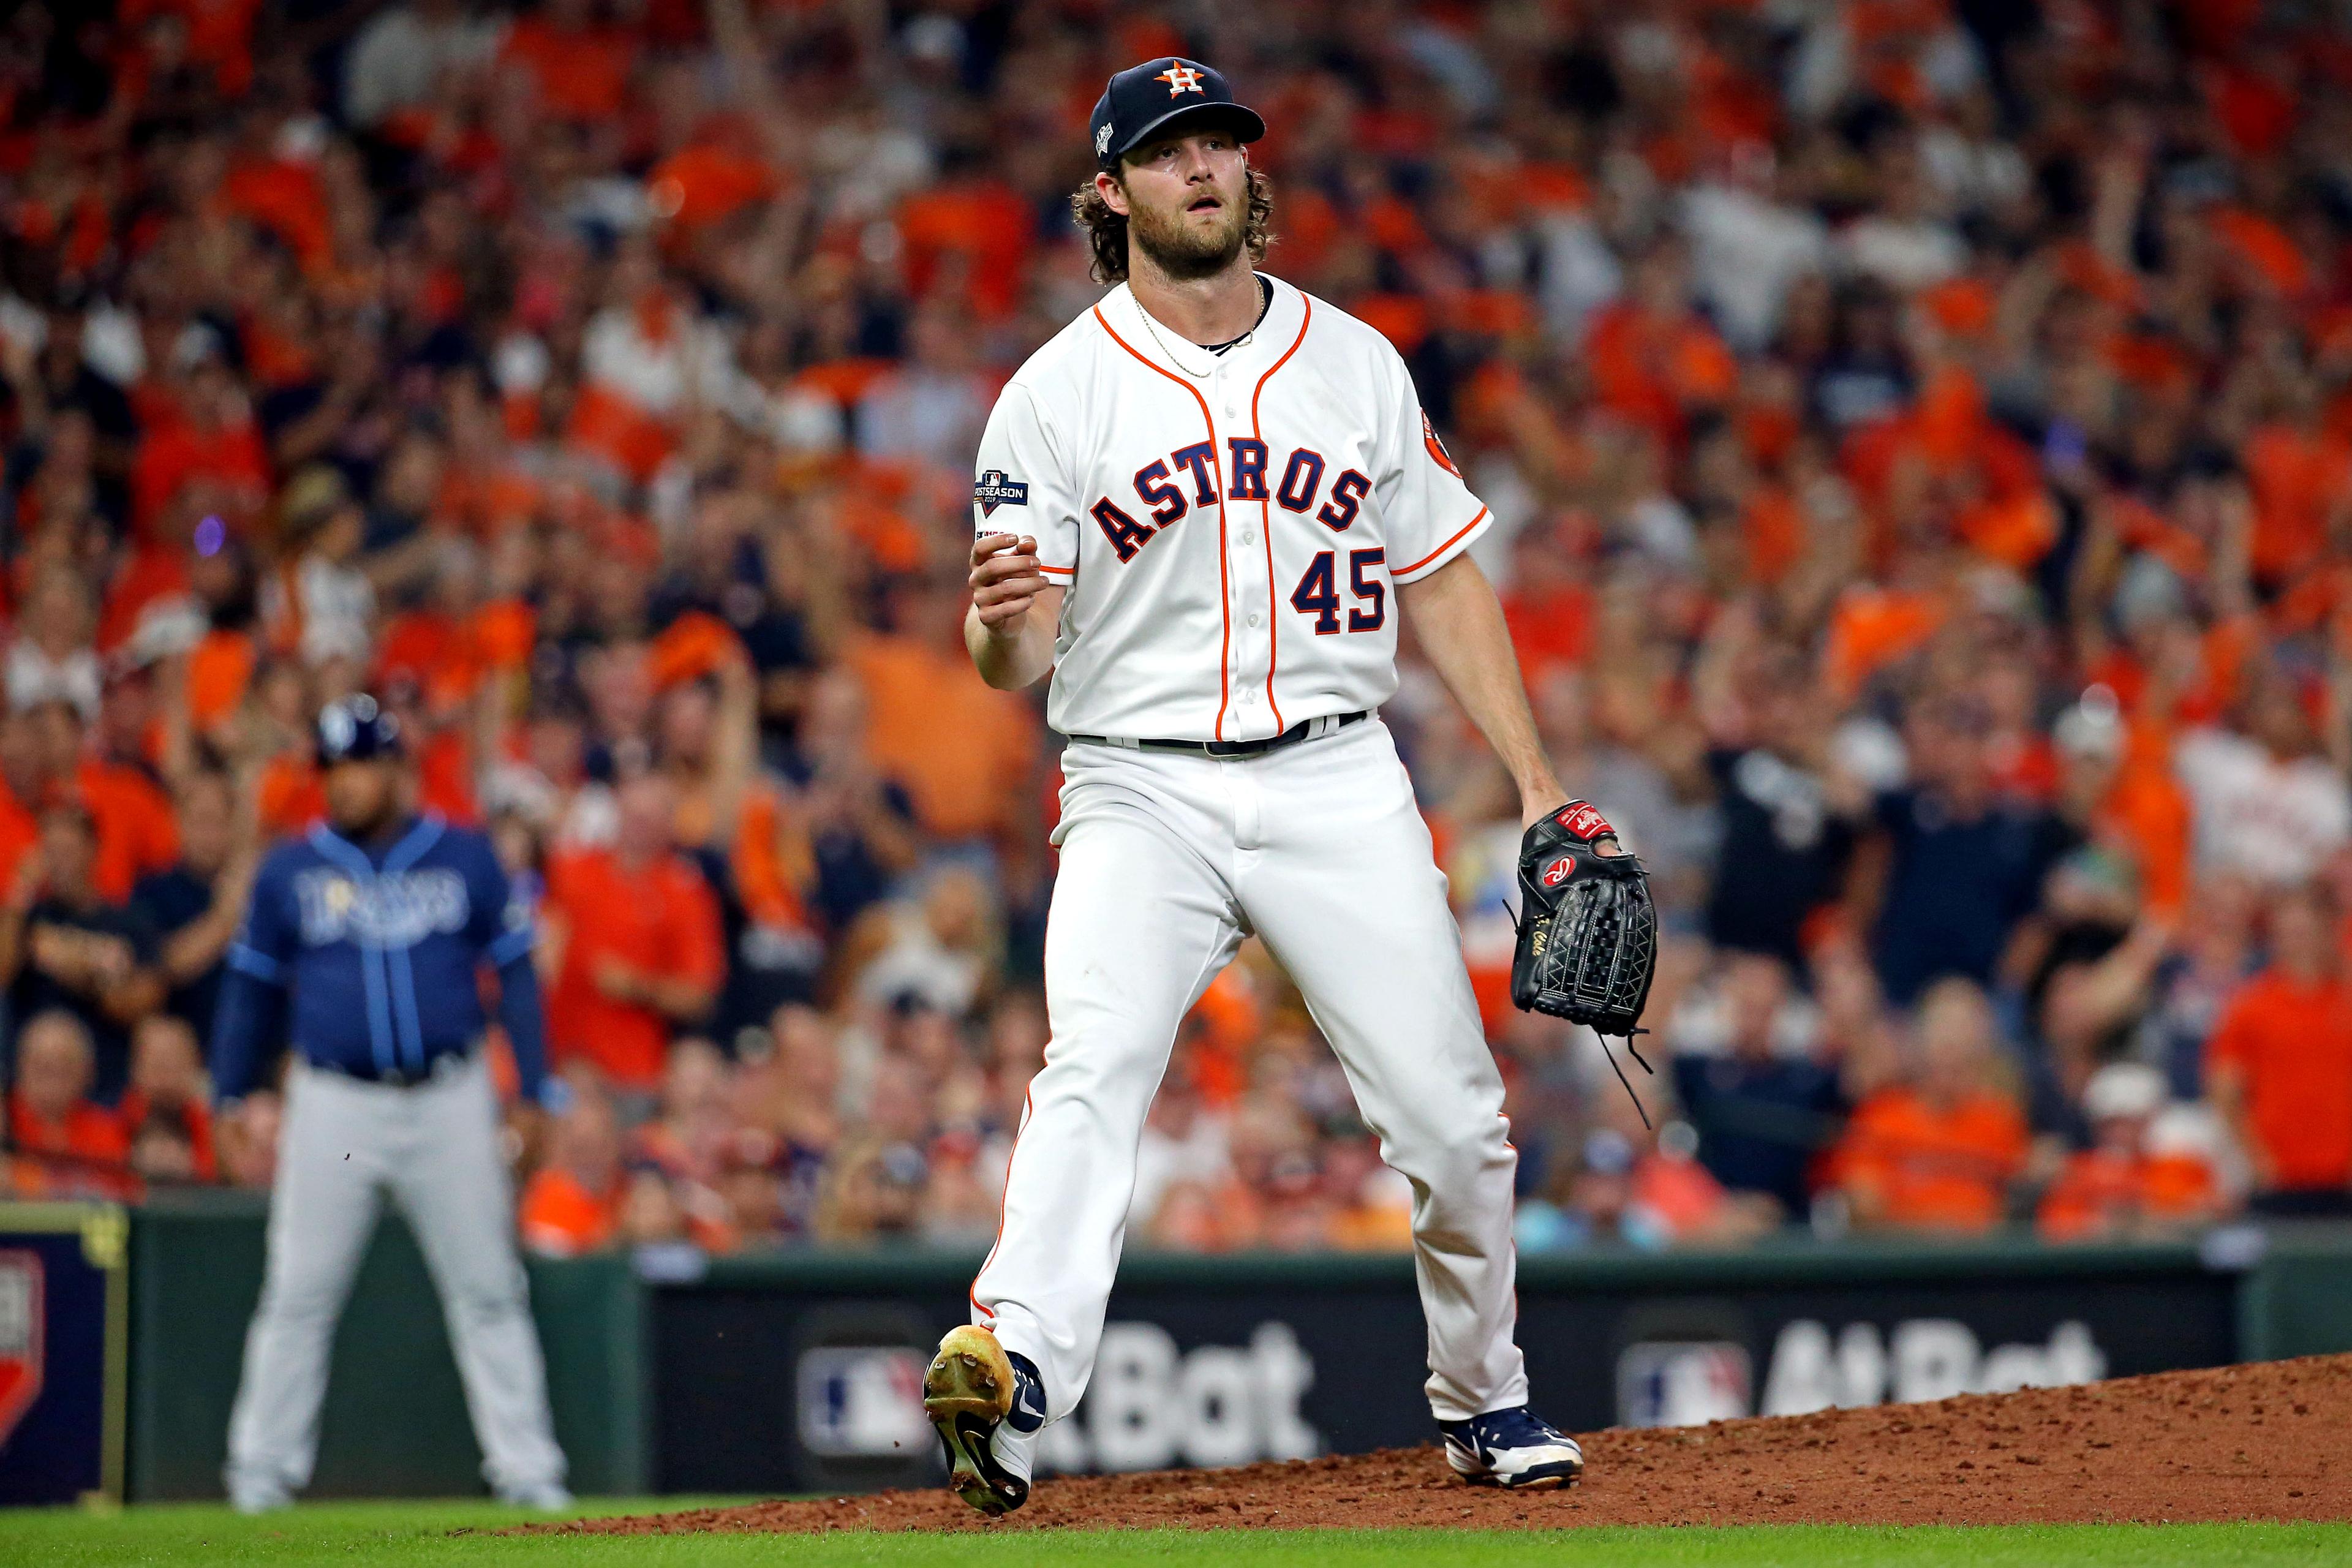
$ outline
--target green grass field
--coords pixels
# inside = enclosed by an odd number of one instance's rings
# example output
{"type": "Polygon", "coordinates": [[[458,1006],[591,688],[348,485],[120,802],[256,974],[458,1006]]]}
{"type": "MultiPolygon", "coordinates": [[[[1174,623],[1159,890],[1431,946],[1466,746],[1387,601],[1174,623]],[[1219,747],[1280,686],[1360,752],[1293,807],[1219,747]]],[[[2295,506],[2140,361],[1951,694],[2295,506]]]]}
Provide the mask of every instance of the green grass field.
{"type": "MultiPolygon", "coordinates": [[[[243,1520],[216,1506],[148,1506],[113,1513],[60,1510],[0,1513],[0,1568],[121,1568],[131,1564],[394,1565],[606,1564],[844,1568],[1008,1568],[1232,1563],[1269,1568],[1329,1564],[1350,1568],[1514,1568],[1531,1563],[1578,1568],[1812,1568],[2084,1564],[2161,1568],[2176,1564],[2352,1563],[2352,1526],[2297,1524],[2016,1527],[1997,1529],[1800,1527],[1607,1529],[1536,1533],[1405,1531],[1174,1532],[1080,1531],[970,1536],[511,1538],[488,1533],[518,1521],[516,1514],[484,1503],[324,1503],[259,1520],[243,1520]]],[[[583,1514],[646,1511],[685,1505],[677,1499],[589,1505],[583,1514]]]]}

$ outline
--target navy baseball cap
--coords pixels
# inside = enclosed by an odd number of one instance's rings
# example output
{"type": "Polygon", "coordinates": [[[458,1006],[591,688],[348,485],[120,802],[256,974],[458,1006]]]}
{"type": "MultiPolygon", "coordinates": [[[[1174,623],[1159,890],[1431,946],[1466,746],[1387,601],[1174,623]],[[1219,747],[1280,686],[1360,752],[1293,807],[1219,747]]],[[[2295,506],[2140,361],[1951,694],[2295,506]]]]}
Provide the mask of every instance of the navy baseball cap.
{"type": "Polygon", "coordinates": [[[1115,172],[1122,156],[1150,138],[1171,132],[1171,122],[1197,115],[1221,117],[1234,128],[1238,140],[1246,145],[1265,136],[1265,123],[1256,112],[1236,102],[1223,73],[1198,62],[1169,56],[1134,66],[1111,77],[1093,112],[1090,129],[1100,168],[1115,172]]]}
{"type": "Polygon", "coordinates": [[[344,762],[364,762],[400,755],[402,750],[398,721],[382,709],[373,697],[359,693],[330,703],[319,712],[316,727],[318,761],[322,768],[344,762]]]}

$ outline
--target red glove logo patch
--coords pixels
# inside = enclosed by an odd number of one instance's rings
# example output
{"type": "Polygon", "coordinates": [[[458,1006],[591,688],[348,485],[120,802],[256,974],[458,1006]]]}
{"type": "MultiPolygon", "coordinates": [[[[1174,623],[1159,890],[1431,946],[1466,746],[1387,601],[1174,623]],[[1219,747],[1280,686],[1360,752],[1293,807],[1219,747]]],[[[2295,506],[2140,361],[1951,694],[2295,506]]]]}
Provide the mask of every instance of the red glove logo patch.
{"type": "Polygon", "coordinates": [[[1572,857],[1562,857],[1547,867],[1541,875],[1541,881],[1547,888],[1555,888],[1564,885],[1569,879],[1573,871],[1575,863],[1572,857]]]}
{"type": "Polygon", "coordinates": [[[1583,838],[1591,839],[1613,835],[1613,830],[1597,809],[1588,803],[1576,802],[1557,815],[1556,820],[1570,833],[1583,838]]]}

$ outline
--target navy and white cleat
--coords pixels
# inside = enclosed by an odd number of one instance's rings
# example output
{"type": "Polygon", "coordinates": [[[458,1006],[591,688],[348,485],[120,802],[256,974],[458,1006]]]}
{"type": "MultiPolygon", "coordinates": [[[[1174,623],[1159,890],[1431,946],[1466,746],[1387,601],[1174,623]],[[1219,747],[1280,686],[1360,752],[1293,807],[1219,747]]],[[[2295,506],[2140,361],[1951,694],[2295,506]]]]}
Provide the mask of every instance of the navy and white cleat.
{"type": "Polygon", "coordinates": [[[948,1331],[924,1379],[924,1406],[941,1439],[950,1472],[950,1489],[987,1516],[1000,1516],[1022,1506],[1029,1496],[1032,1451],[1046,1414],[1042,1381],[1026,1358],[1008,1354],[987,1328],[966,1324],[948,1331]]]}
{"type": "Polygon", "coordinates": [[[1440,1422],[1448,1462],[1456,1474],[1469,1483],[1517,1489],[1569,1487],[1578,1480],[1585,1465],[1580,1448],[1575,1441],[1523,1405],[1484,1414],[1465,1421],[1440,1422]]]}

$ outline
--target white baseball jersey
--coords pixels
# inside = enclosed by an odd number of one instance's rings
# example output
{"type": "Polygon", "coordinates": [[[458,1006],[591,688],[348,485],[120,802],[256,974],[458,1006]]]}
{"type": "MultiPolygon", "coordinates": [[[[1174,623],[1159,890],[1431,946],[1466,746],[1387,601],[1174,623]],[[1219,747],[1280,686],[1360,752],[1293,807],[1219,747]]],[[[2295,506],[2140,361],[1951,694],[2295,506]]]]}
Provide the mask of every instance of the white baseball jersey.
{"type": "MultiPolygon", "coordinates": [[[[974,1316],[1042,1373],[1049,1423],[1025,1437],[999,1426],[993,1450],[1016,1474],[1085,1395],[1101,1344],[1107,1300],[1129,1220],[1138,1142],[1181,1021],[1249,932],[1278,954],[1346,1070],[1385,1160],[1412,1185],[1416,1268],[1429,1327],[1430,1408],[1443,1421],[1518,1405],[1528,1396],[1515,1330],[1514,1172],[1501,1078],[1486,1041],[1428,830],[1390,732],[1377,720],[1241,758],[1074,743],[1066,750],[1044,969],[1051,1037],[1009,1164],[999,1237],[971,1290],[974,1316]]],[[[1063,733],[1119,740],[1255,741],[1312,719],[1378,707],[1395,690],[1396,586],[1433,573],[1471,543],[1487,521],[1425,422],[1404,365],[1382,337],[1342,312],[1278,281],[1253,336],[1218,356],[1155,327],[1121,286],[1038,353],[1007,385],[983,437],[974,495],[978,531],[1034,535],[1045,573],[1065,585],[1049,714],[1063,733]]]]}
{"type": "Polygon", "coordinates": [[[1057,731],[1124,739],[1245,740],[1270,736],[1307,719],[1380,707],[1396,689],[1394,586],[1432,574],[1466,548],[1489,522],[1429,425],[1402,360],[1374,329],[1276,279],[1270,305],[1249,340],[1216,355],[1151,322],[1123,284],[1039,350],[1006,385],[990,418],[976,463],[975,531],[1034,535],[1047,579],[1066,585],[1047,715],[1057,731]]]}

